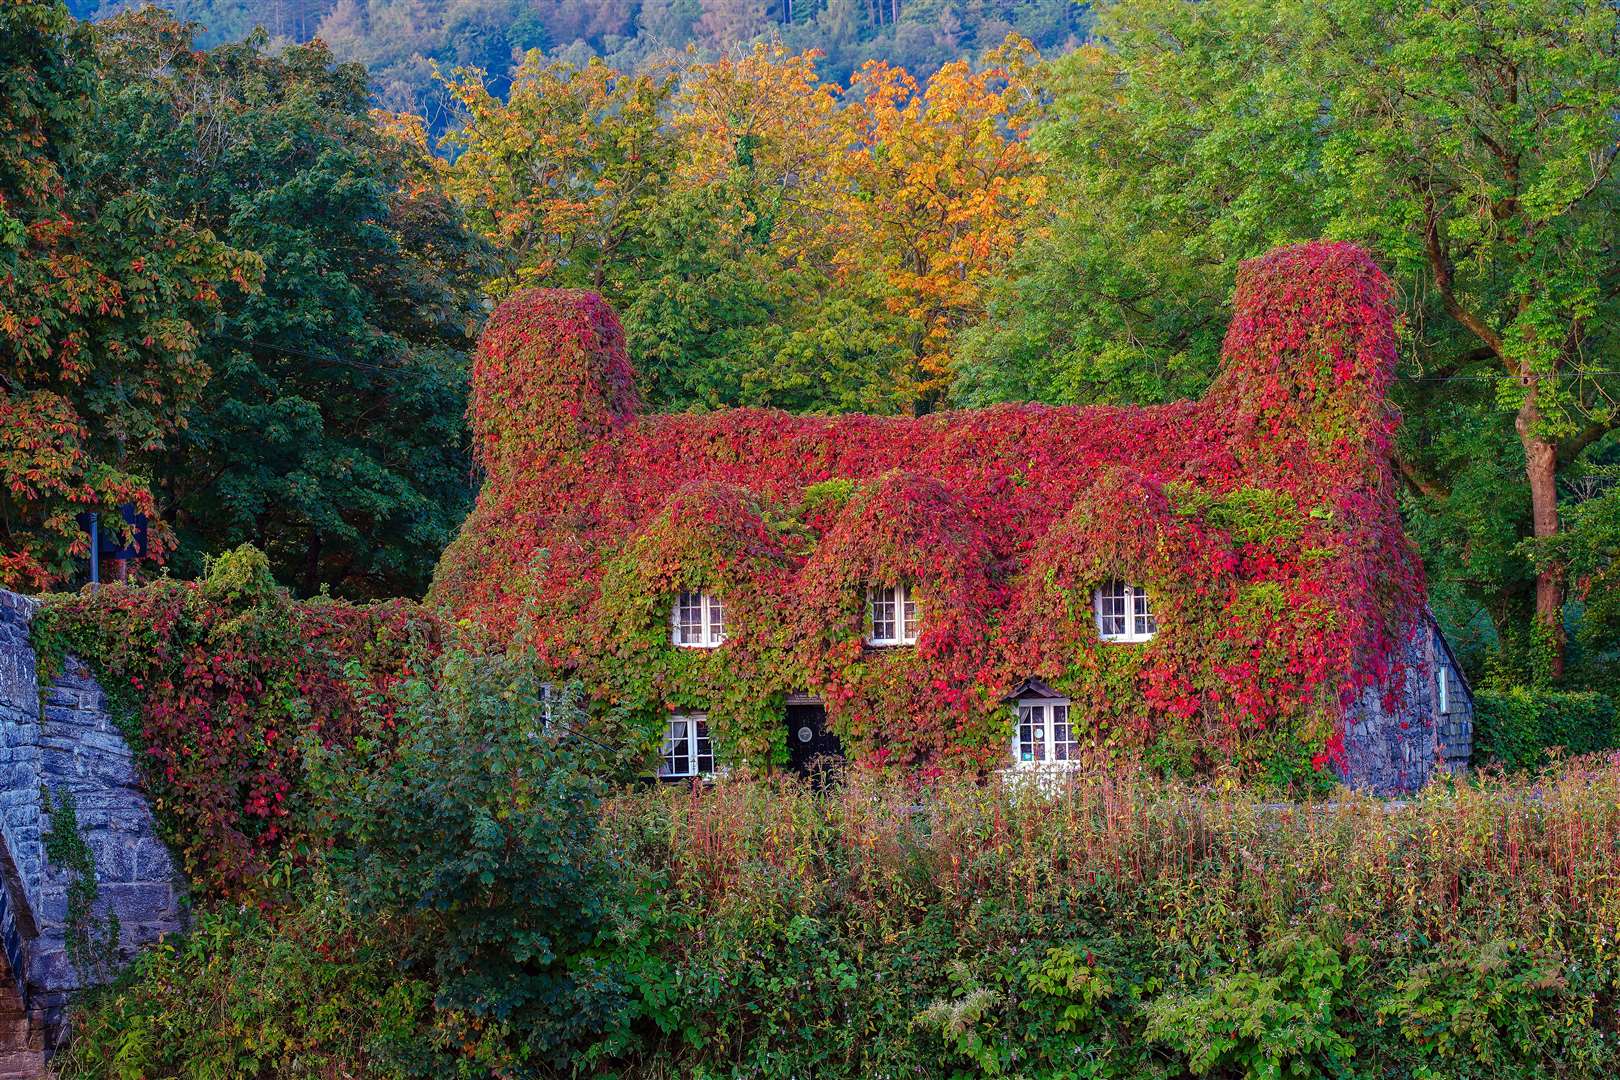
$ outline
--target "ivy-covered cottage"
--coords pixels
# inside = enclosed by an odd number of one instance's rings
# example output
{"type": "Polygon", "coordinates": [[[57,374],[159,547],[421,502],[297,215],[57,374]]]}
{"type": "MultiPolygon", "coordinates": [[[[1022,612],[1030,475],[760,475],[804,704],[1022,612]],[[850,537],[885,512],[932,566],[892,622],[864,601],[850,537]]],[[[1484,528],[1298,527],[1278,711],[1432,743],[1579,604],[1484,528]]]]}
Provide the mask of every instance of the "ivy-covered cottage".
{"type": "Polygon", "coordinates": [[[700,775],[721,767],[802,768],[818,754],[905,768],[1055,768],[1096,755],[1141,754],[1175,769],[1239,768],[1276,775],[1333,767],[1355,785],[1409,791],[1467,749],[1470,691],[1426,608],[1422,569],[1397,516],[1389,453],[1397,418],[1386,396],[1396,367],[1389,282],[1354,245],[1317,243],[1280,250],[1243,267],[1220,375],[1202,400],[1151,408],[1012,405],[915,417],[799,416],[759,408],[676,415],[643,414],[618,319],[595,294],[538,290],[516,296],[493,313],[476,356],[471,417],[485,482],[475,510],[439,567],[432,597],[498,636],[527,643],[559,678],[577,679],[621,742],[668,778],[700,775]]]}

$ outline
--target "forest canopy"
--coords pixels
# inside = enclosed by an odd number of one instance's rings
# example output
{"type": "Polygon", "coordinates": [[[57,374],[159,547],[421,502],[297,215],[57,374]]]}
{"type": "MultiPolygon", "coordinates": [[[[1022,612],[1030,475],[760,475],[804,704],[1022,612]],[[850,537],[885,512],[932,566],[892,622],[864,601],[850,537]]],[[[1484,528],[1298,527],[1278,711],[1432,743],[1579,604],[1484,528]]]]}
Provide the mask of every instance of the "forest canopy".
{"type": "MultiPolygon", "coordinates": [[[[276,43],[324,39],[338,59],[362,63],[370,70],[380,107],[423,114],[435,134],[454,122],[434,68],[477,67],[487,72],[496,92],[504,97],[507,79],[530,49],[579,66],[600,57],[619,70],[643,71],[676,58],[690,48],[699,59],[712,59],[757,41],[778,39],[793,51],[821,51],[820,74],[835,82],[845,80],[867,60],[883,60],[923,79],[945,63],[999,46],[1013,32],[1046,51],[1071,48],[1086,36],[1090,5],[1072,0],[166,0],[162,5],[200,28],[199,43],[205,47],[237,40],[262,26],[276,43]]],[[[131,0],[71,0],[74,15],[91,20],[140,6],[131,0]]]]}

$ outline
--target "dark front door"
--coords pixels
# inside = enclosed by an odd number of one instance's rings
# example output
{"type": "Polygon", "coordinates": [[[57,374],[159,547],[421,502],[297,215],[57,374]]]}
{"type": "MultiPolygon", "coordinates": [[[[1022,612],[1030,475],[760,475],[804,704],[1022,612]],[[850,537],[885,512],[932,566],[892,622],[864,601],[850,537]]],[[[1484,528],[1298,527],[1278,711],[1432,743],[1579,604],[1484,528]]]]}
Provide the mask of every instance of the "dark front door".
{"type": "Polygon", "coordinates": [[[802,775],[824,780],[828,768],[842,763],[843,755],[840,741],[828,730],[824,706],[818,703],[792,703],[786,707],[787,735],[791,768],[802,775]]]}

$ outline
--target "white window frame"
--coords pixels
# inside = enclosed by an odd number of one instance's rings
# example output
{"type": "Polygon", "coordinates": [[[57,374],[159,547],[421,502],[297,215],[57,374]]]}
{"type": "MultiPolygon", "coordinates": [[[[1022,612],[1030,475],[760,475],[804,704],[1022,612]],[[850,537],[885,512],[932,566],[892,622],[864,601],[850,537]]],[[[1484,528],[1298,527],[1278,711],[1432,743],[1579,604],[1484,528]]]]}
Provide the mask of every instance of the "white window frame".
{"type": "Polygon", "coordinates": [[[703,590],[683,590],[675,596],[671,611],[671,638],[674,645],[681,648],[712,649],[723,645],[726,639],[724,601],[718,594],[703,590]],[[683,609],[697,608],[698,620],[696,626],[698,636],[697,640],[688,640],[683,636],[689,624],[682,621],[683,609]]]}
{"type": "Polygon", "coordinates": [[[1437,681],[1439,713],[1443,715],[1449,713],[1449,664],[1442,660],[1438,665],[1437,676],[1437,681]]]}
{"type": "Polygon", "coordinates": [[[912,587],[904,583],[891,585],[869,586],[867,592],[867,615],[871,628],[865,640],[868,645],[882,647],[916,645],[920,623],[920,611],[912,587]],[[889,617],[879,620],[879,605],[889,609],[889,617]],[[881,622],[892,628],[888,635],[880,634],[878,628],[881,622]]]}
{"type": "Polygon", "coordinates": [[[1123,581],[1110,580],[1094,589],[1093,600],[1094,624],[1101,639],[1108,642],[1134,643],[1152,640],[1157,634],[1157,623],[1147,590],[1123,581]],[[1112,611],[1105,613],[1104,600],[1112,602],[1123,600],[1123,614],[1112,611]],[[1123,618],[1125,629],[1121,632],[1108,629],[1105,620],[1123,618]]]}
{"type": "Polygon", "coordinates": [[[684,713],[670,716],[666,723],[664,741],[660,751],[658,774],[659,780],[675,780],[712,777],[715,770],[712,744],[706,713],[684,713]],[[684,771],[677,771],[676,762],[684,758],[684,771]],[[678,725],[684,725],[681,732],[676,731],[678,725]]]}
{"type": "Polygon", "coordinates": [[[1019,699],[1013,703],[1014,725],[1011,746],[1013,766],[1017,769],[1072,768],[1078,767],[1079,740],[1075,737],[1070,699],[1060,697],[1019,699]],[[1031,740],[1031,757],[1025,758],[1025,726],[1031,722],[1038,725],[1038,742],[1031,740]],[[1067,735],[1066,739],[1058,739],[1058,729],[1061,724],[1067,735]],[[1061,746],[1064,756],[1058,758],[1057,751],[1061,746]],[[1060,708],[1063,716],[1057,716],[1060,708]]]}

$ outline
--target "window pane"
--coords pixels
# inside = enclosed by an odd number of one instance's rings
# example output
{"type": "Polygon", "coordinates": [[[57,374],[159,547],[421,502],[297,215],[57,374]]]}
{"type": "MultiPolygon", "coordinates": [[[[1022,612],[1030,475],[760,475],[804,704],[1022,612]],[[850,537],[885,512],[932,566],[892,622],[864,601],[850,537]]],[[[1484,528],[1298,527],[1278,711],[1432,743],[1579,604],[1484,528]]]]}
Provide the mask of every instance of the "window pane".
{"type": "Polygon", "coordinates": [[[1157,633],[1156,621],[1152,613],[1147,592],[1140,588],[1132,588],[1132,593],[1134,600],[1134,634],[1141,636],[1150,636],[1157,633]]]}
{"type": "Polygon", "coordinates": [[[682,717],[669,722],[663,753],[663,761],[660,767],[660,776],[685,776],[691,774],[690,764],[687,721],[682,717]]]}
{"type": "Polygon", "coordinates": [[[1097,592],[1096,597],[1099,632],[1104,638],[1125,636],[1127,627],[1128,595],[1126,587],[1122,582],[1112,581],[1104,584],[1097,592]]]}
{"type": "Polygon", "coordinates": [[[1055,705],[1051,707],[1052,717],[1053,743],[1053,759],[1063,761],[1073,760],[1077,746],[1069,724],[1069,705],[1055,705]]]}
{"type": "Polygon", "coordinates": [[[676,615],[676,639],[678,644],[702,644],[702,593],[681,592],[677,598],[676,615]]]}
{"type": "Polygon", "coordinates": [[[902,626],[901,639],[908,642],[915,641],[917,630],[917,606],[908,587],[902,587],[899,591],[902,601],[901,608],[902,626]]]}
{"type": "Polygon", "coordinates": [[[709,625],[709,637],[708,644],[717,645],[723,643],[725,639],[725,617],[723,601],[718,595],[708,595],[708,603],[709,625]]]}
{"type": "Polygon", "coordinates": [[[1019,760],[1024,762],[1043,761],[1045,757],[1044,706],[1019,706],[1019,760]]]}
{"type": "Polygon", "coordinates": [[[705,717],[697,717],[694,722],[694,747],[695,771],[702,776],[712,773],[714,766],[712,748],[705,717]]]}
{"type": "Polygon", "coordinates": [[[895,590],[891,587],[882,587],[873,590],[871,595],[872,637],[873,641],[892,641],[895,637],[895,590]]]}

